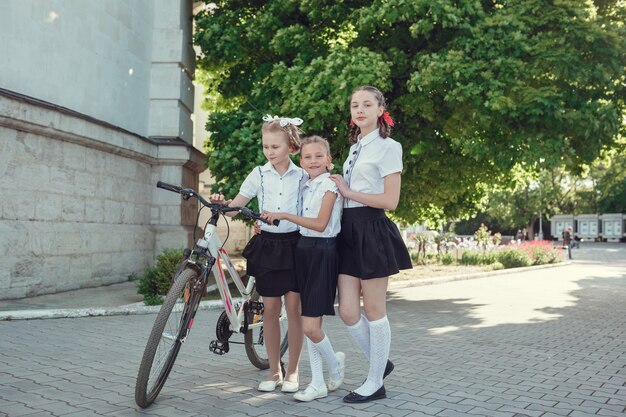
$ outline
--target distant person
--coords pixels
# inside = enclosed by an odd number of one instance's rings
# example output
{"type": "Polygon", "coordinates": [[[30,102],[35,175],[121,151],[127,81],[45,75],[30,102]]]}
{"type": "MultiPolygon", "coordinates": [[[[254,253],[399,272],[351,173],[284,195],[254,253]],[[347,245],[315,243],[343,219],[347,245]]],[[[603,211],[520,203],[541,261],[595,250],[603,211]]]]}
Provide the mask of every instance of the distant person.
{"type": "Polygon", "coordinates": [[[521,243],[522,240],[524,240],[524,235],[521,229],[518,229],[517,233],[515,238],[518,243],[521,243]]]}
{"type": "Polygon", "coordinates": [[[564,231],[563,236],[563,245],[567,247],[568,253],[568,258],[572,260],[572,253],[571,253],[573,237],[572,233],[572,229],[573,228],[569,227],[564,231]]]}

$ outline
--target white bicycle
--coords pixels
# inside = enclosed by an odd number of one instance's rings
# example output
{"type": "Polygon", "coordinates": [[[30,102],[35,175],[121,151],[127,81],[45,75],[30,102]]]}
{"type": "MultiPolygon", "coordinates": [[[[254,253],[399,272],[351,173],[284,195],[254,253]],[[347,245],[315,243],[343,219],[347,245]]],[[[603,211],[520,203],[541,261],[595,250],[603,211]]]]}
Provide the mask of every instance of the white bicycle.
{"type": "MultiPolygon", "coordinates": [[[[171,287],[157,316],[146,345],[139,369],[135,389],[136,404],[143,408],[148,407],[156,398],[165,384],[180,350],[190,333],[201,299],[205,296],[211,272],[224,305],[224,310],[218,319],[216,326],[216,339],[210,342],[209,349],[220,356],[228,352],[230,343],[244,343],[247,356],[251,363],[259,369],[269,369],[269,364],[264,347],[263,328],[263,303],[255,289],[255,278],[250,276],[245,284],[235,269],[217,234],[217,222],[224,213],[236,211],[248,219],[265,221],[259,214],[245,207],[232,207],[209,203],[192,189],[186,189],[158,181],[157,187],[180,194],[184,200],[194,197],[202,203],[200,210],[207,206],[211,211],[211,216],[204,228],[204,236],[198,239],[193,249],[185,249],[181,265],[173,278],[171,287]],[[232,297],[228,283],[229,280],[234,283],[239,296],[237,301],[232,297]],[[243,342],[234,342],[229,339],[234,334],[243,334],[243,342]]],[[[283,336],[279,352],[282,358],[288,347],[286,324],[286,314],[283,306],[280,318],[283,336]]]]}

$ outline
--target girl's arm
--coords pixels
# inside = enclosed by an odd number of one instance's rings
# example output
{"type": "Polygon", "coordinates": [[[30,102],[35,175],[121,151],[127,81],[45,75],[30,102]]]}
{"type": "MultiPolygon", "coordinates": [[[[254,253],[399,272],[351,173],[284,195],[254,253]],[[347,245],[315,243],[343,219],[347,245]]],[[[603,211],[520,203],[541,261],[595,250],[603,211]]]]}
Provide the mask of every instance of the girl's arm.
{"type": "Polygon", "coordinates": [[[396,209],[399,201],[401,181],[401,173],[397,172],[388,175],[384,177],[384,192],[380,194],[372,194],[357,192],[350,189],[341,175],[331,175],[331,179],[334,181],[343,197],[360,203],[370,207],[384,209],[392,211],[396,209]]]}
{"type": "MultiPolygon", "coordinates": [[[[237,194],[237,195],[233,200],[227,201],[223,198],[225,197],[221,194],[212,194],[209,198],[210,203],[227,205],[231,207],[242,207],[246,205],[251,199],[246,197],[241,194],[237,194]]],[[[236,212],[228,212],[230,213],[225,213],[227,216],[232,217],[239,213],[236,212]]]]}
{"type": "Polygon", "coordinates": [[[323,197],[320,209],[316,218],[311,218],[299,216],[290,213],[278,212],[263,212],[263,216],[271,223],[276,219],[281,220],[286,220],[311,230],[319,232],[323,232],[326,228],[329,222],[337,196],[333,191],[327,191],[323,197]]]}

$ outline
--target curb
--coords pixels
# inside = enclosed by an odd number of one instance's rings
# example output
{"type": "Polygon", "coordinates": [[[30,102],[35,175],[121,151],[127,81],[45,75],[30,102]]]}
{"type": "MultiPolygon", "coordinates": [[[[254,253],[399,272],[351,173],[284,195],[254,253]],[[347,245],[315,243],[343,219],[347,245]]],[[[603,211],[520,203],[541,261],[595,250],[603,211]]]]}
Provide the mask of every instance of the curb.
{"type": "MultiPolygon", "coordinates": [[[[141,303],[136,303],[118,307],[94,308],[74,309],[49,309],[27,310],[0,311],[0,321],[43,319],[76,318],[106,316],[151,314],[159,312],[161,305],[151,306],[146,306],[141,303]]],[[[221,300],[211,300],[209,301],[202,301],[197,310],[223,309],[223,304],[221,300]]],[[[232,300],[236,303],[242,301],[239,297],[232,300]]]]}
{"type": "MultiPolygon", "coordinates": [[[[128,305],[116,307],[73,309],[49,309],[27,310],[0,311],[0,321],[43,319],[78,318],[106,316],[152,314],[157,313],[162,306],[146,306],[141,302],[128,305]]],[[[394,290],[411,287],[440,284],[450,282],[517,273],[540,269],[560,267],[570,265],[572,261],[564,261],[557,264],[550,264],[535,266],[480,272],[468,274],[460,274],[410,280],[390,281],[388,290],[394,290]]],[[[221,300],[201,301],[199,310],[223,309],[223,304],[221,300]]],[[[233,302],[241,302],[240,298],[234,298],[233,302]]]]}

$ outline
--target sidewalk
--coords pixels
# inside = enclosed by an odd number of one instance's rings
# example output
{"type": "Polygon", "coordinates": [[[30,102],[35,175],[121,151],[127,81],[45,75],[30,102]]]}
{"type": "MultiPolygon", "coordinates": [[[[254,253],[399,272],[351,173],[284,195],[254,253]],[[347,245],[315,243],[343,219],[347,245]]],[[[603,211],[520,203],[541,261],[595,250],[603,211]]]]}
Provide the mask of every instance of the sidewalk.
{"type": "MultiPolygon", "coordinates": [[[[626,412],[626,376],[623,371],[626,354],[626,244],[589,244],[574,252],[574,262],[558,267],[507,270],[505,274],[485,274],[482,278],[454,277],[454,281],[433,285],[410,286],[418,283],[398,282],[389,289],[387,308],[392,333],[391,356],[396,369],[385,381],[387,399],[363,404],[344,404],[342,397],[365,381],[369,364],[355,345],[338,315],[324,318],[324,327],[336,350],[346,353],[346,378],[343,386],[323,399],[302,404],[283,392],[259,393],[255,387],[267,374],[251,365],[236,336],[229,354],[217,357],[207,349],[214,337],[220,309],[208,309],[199,313],[191,337],[187,339],[166,384],[156,402],[145,411],[136,406],[134,396],[137,371],[156,315],[152,314],[113,315],[75,319],[0,321],[0,416],[17,416],[214,417],[290,416],[363,417],[564,417],[619,416],[626,412]]],[[[305,348],[300,359],[300,381],[307,384],[311,377],[305,348]]],[[[31,302],[39,307],[51,304],[22,299],[20,308],[31,302]]],[[[73,301],[68,293],[55,295],[73,301]]],[[[98,289],[107,293],[111,286],[98,289]]]]}

